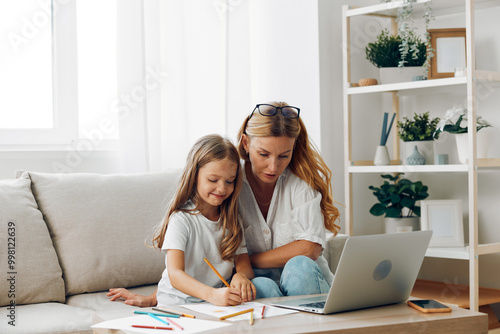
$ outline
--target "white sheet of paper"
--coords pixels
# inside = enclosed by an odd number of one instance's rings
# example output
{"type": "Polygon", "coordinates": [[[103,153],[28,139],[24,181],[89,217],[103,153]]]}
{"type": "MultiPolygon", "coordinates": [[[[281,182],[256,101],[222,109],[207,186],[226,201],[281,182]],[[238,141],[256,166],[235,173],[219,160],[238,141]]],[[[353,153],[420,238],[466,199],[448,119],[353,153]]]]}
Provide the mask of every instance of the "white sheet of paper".
{"type": "MultiPolygon", "coordinates": [[[[223,316],[252,308],[255,310],[253,315],[254,319],[260,319],[261,317],[263,307],[265,306],[264,318],[294,313],[300,312],[299,311],[275,307],[256,302],[248,302],[242,305],[221,307],[207,303],[191,304],[182,305],[183,307],[202,313],[219,318],[223,316]]],[[[231,321],[244,320],[250,320],[250,313],[246,313],[244,314],[226,319],[231,321]]]]}
{"type": "MultiPolygon", "coordinates": [[[[153,326],[168,327],[168,326],[147,315],[141,315],[137,316],[133,316],[106,321],[90,326],[93,328],[102,328],[123,330],[129,332],[160,334],[166,334],[165,330],[158,329],[158,330],[151,329],[137,328],[132,327],[132,325],[142,325],[153,326]]],[[[196,319],[182,317],[180,318],[175,318],[174,321],[185,329],[183,331],[174,325],[170,324],[175,330],[167,332],[175,332],[187,334],[192,333],[197,333],[232,325],[230,323],[226,323],[219,321],[215,321],[196,319]]],[[[169,322],[168,318],[161,317],[161,319],[169,322]]]]}

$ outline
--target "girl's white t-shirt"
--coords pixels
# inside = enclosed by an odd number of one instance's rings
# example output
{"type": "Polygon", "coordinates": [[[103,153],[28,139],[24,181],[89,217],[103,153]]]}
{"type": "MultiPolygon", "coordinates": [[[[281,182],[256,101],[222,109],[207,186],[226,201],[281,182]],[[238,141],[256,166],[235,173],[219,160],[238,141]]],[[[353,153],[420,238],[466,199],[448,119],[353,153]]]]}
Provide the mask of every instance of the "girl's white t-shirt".
{"type": "MultiPolygon", "coordinates": [[[[171,284],[168,274],[168,262],[166,254],[169,249],[183,250],[185,259],[185,272],[192,277],[201,282],[209,286],[217,288],[224,287],[223,283],[220,279],[207,264],[204,260],[205,256],[227,282],[230,280],[233,270],[234,263],[231,261],[223,261],[220,254],[219,248],[222,238],[222,229],[220,223],[209,220],[200,213],[192,214],[178,211],[171,215],[162,248],[162,251],[165,255],[165,269],[158,285],[157,298],[158,306],[179,304],[189,302],[198,302],[202,300],[188,295],[174,288],[171,284]]],[[[247,253],[244,240],[236,253],[237,255],[247,253]]],[[[184,206],[184,208],[192,209],[196,206],[189,200],[184,206]]]]}
{"type": "MultiPolygon", "coordinates": [[[[259,208],[245,173],[242,190],[239,199],[239,211],[244,229],[247,249],[249,255],[265,252],[298,240],[306,240],[320,244],[324,249],[326,242],[326,230],[324,226],[324,220],[320,205],[322,194],[313,189],[309,185],[286,168],[277,180],[268,212],[267,219],[264,218],[259,208]]],[[[321,254],[316,262],[321,269],[325,278],[330,285],[333,280],[333,276],[326,260],[321,254]]],[[[281,274],[281,269],[254,269],[255,276],[267,276],[279,282],[281,274]]],[[[245,172],[245,167],[241,168],[245,172]]]]}

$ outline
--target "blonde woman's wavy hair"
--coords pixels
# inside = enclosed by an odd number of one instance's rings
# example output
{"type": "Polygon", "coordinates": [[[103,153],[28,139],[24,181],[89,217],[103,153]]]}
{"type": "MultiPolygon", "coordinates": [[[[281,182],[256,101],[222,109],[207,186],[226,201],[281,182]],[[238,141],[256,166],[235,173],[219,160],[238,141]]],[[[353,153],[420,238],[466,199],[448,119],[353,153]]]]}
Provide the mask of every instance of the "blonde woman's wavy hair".
{"type": "MultiPolygon", "coordinates": [[[[249,137],[278,137],[285,136],[295,139],[295,145],[290,163],[288,168],[297,176],[303,180],[314,189],[321,193],[322,197],[320,205],[324,218],[324,227],[336,235],[341,227],[335,223],[339,218],[340,214],[338,210],[334,205],[331,182],[331,171],[326,164],[315,146],[310,140],[305,126],[300,117],[295,119],[291,119],[284,116],[279,112],[273,116],[263,116],[256,110],[250,119],[247,119],[238,132],[238,150],[241,158],[248,162],[249,158],[243,147],[242,135],[245,134],[249,137]]],[[[268,104],[278,107],[289,106],[284,102],[272,102],[268,104]]],[[[260,106],[261,110],[269,107],[260,106]]]]}
{"type": "Polygon", "coordinates": [[[227,159],[235,163],[237,167],[237,173],[234,183],[234,189],[232,193],[220,206],[220,217],[219,222],[223,231],[223,237],[219,248],[222,259],[226,261],[230,261],[234,259],[235,254],[243,239],[241,227],[238,221],[238,199],[242,184],[242,176],[238,153],[237,149],[230,140],[218,135],[208,135],[201,138],[197,141],[189,152],[185,168],[182,173],[172,200],[170,204],[162,224],[157,229],[153,237],[153,246],[160,249],[162,248],[170,217],[174,212],[181,211],[194,215],[199,214],[200,210],[199,204],[200,202],[196,187],[196,183],[199,169],[211,162],[227,159]],[[182,207],[189,199],[197,206],[193,209],[186,209],[182,207]]]}

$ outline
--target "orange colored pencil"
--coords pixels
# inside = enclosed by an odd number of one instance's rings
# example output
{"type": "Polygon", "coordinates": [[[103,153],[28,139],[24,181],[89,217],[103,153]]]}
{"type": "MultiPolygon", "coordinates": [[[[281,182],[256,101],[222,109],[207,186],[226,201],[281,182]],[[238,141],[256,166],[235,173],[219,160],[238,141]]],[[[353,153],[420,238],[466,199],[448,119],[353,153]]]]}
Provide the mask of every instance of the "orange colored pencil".
{"type": "Polygon", "coordinates": [[[261,318],[263,319],[264,318],[265,306],[265,304],[262,309],[261,318]]]}
{"type": "Polygon", "coordinates": [[[216,274],[222,281],[227,287],[230,287],[229,283],[223,278],[215,268],[209,261],[207,258],[204,258],[204,260],[209,266],[216,274]]]}
{"type": "Polygon", "coordinates": [[[224,320],[228,318],[229,318],[243,314],[250,312],[254,312],[252,311],[255,309],[251,308],[246,310],[241,311],[231,314],[218,318],[221,320],[224,320]]]}

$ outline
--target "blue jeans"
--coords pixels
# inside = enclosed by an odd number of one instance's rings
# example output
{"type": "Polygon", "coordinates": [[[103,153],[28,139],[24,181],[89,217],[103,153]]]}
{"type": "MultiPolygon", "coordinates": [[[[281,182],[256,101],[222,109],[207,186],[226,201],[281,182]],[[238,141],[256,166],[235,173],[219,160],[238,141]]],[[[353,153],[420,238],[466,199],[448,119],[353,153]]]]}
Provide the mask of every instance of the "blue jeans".
{"type": "Polygon", "coordinates": [[[270,278],[261,276],[253,278],[252,282],[255,286],[257,291],[256,298],[266,298],[287,296],[326,293],[329,291],[330,286],[325,279],[321,270],[315,261],[305,256],[296,256],[289,260],[284,267],[281,273],[279,283],[270,278]]]}

